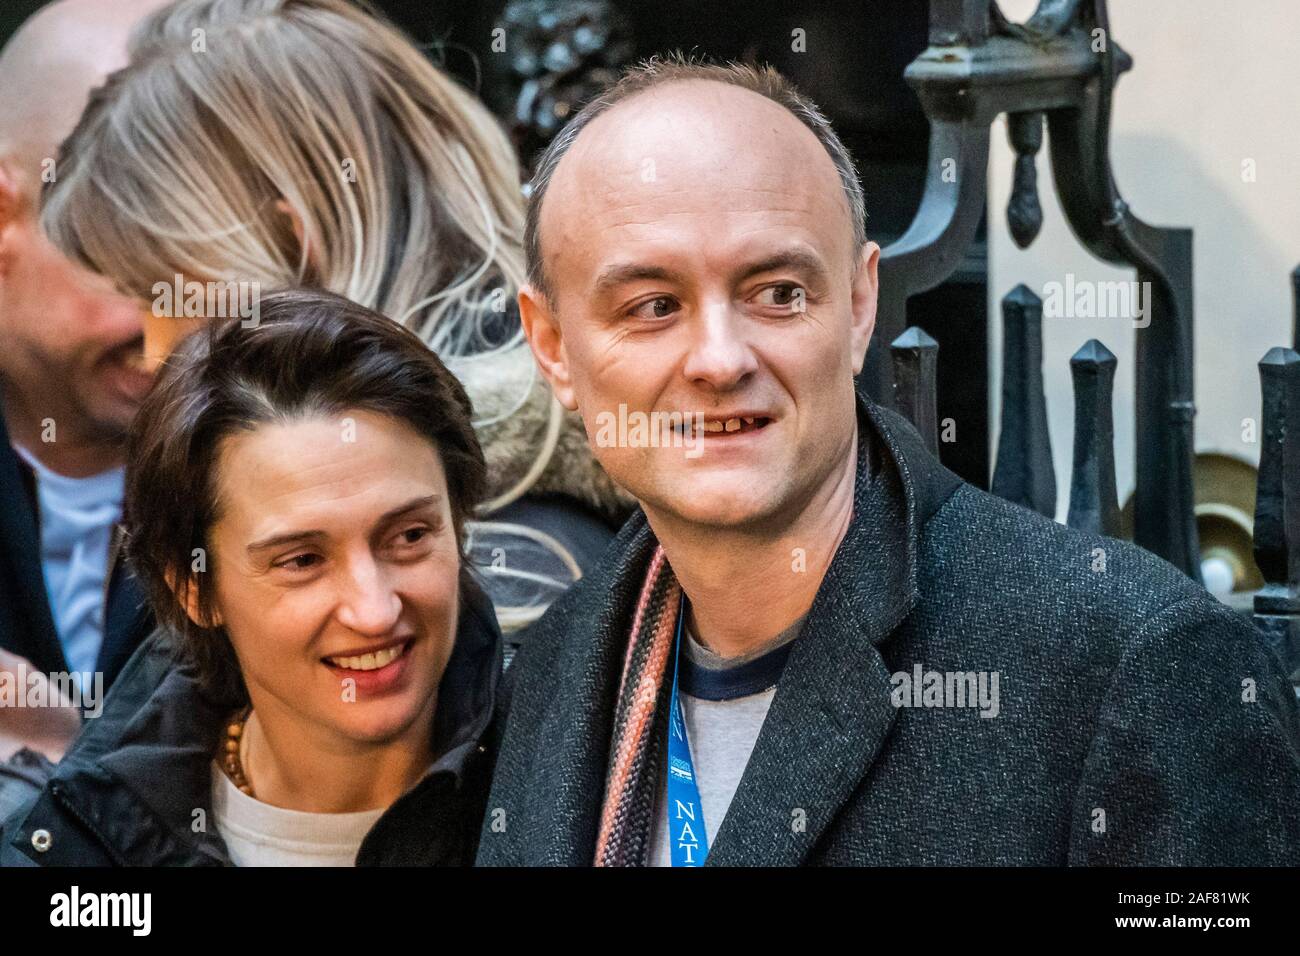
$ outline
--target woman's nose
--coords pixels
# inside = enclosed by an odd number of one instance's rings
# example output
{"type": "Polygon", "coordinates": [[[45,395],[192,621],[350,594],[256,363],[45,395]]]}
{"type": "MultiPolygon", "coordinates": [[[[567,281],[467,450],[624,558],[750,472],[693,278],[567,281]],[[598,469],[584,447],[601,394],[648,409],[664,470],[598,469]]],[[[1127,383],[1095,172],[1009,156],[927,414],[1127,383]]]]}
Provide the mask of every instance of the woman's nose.
{"type": "Polygon", "coordinates": [[[344,591],[340,598],[337,617],[342,625],[359,633],[381,636],[386,634],[396,625],[401,613],[402,604],[400,598],[379,566],[372,559],[354,564],[348,571],[344,591]]]}

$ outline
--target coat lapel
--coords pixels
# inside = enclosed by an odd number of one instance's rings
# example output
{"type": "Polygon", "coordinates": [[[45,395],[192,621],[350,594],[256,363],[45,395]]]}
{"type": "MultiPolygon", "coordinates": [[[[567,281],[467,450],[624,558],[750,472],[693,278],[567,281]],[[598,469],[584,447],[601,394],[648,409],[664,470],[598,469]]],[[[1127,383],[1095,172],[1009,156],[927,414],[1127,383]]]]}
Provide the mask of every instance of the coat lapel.
{"type": "MultiPolygon", "coordinates": [[[[890,699],[890,676],[879,647],[907,616],[918,599],[916,566],[919,528],[931,510],[959,481],[922,453],[920,439],[898,416],[859,400],[859,460],[853,521],[838,549],[789,658],[745,773],[706,860],[711,865],[793,865],[803,862],[842,807],[858,789],[888,740],[897,715],[890,699]]],[[[524,800],[526,835],[516,862],[526,865],[591,866],[604,794],[613,717],[633,613],[656,542],[643,513],[637,512],[610,547],[611,568],[586,583],[593,595],[564,614],[546,616],[539,625],[563,628],[555,648],[554,697],[545,704],[535,735],[524,800]]]]}
{"type": "Polygon", "coordinates": [[[613,717],[634,607],[656,542],[642,513],[637,513],[607,553],[619,555],[615,565],[603,580],[591,582],[599,597],[563,623],[565,634],[556,668],[563,682],[563,692],[555,695],[544,713],[535,738],[538,743],[530,786],[528,820],[535,824],[525,841],[523,865],[590,866],[593,862],[606,776],[613,717]]]}
{"type": "Polygon", "coordinates": [[[831,821],[859,787],[884,746],[898,714],[890,699],[890,674],[878,647],[906,617],[916,602],[917,509],[910,474],[883,422],[860,404],[859,457],[853,521],[837,551],[788,660],[744,774],[707,857],[707,865],[797,865],[805,860],[831,821]]]}

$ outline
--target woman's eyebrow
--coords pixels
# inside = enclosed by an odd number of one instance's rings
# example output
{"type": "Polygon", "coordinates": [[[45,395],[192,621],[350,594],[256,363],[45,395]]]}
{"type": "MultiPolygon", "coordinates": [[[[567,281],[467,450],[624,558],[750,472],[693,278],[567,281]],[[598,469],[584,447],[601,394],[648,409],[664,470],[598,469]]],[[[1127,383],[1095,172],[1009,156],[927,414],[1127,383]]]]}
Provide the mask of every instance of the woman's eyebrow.
{"type": "Polygon", "coordinates": [[[294,543],[302,543],[327,537],[325,532],[320,530],[303,530],[299,531],[291,531],[273,535],[250,544],[246,548],[249,555],[294,543]]]}
{"type": "Polygon", "coordinates": [[[442,498],[437,494],[431,494],[414,498],[405,503],[387,511],[376,522],[377,527],[391,522],[409,513],[438,505],[442,498]]]}
{"type": "MultiPolygon", "coordinates": [[[[311,530],[297,530],[280,533],[259,540],[248,545],[246,549],[248,553],[252,554],[291,544],[304,543],[325,538],[327,534],[323,530],[313,529],[311,530]]],[[[435,506],[442,500],[437,493],[414,498],[384,513],[375,523],[376,527],[384,525],[412,512],[435,506]]]]}

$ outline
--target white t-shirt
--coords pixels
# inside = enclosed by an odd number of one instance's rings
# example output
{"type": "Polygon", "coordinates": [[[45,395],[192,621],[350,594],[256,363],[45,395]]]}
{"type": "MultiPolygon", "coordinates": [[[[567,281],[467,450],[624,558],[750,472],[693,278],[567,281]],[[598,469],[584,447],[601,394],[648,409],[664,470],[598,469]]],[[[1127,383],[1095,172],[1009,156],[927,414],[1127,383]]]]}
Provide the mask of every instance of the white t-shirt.
{"type": "MultiPolygon", "coordinates": [[[[717,699],[700,698],[678,690],[699,793],[705,831],[710,847],[717,835],[742,778],[776,692],[779,664],[775,671],[768,667],[770,681],[759,679],[764,686],[749,693],[717,699]]],[[[684,664],[723,677],[741,673],[740,669],[772,658],[768,656],[791,643],[799,635],[805,618],[801,618],[764,647],[743,657],[723,659],[696,641],[689,628],[685,628],[684,664]]],[[[671,867],[670,835],[666,769],[661,771],[650,839],[649,866],[671,867]]],[[[666,761],[666,745],[661,757],[666,761]]],[[[665,679],[672,679],[671,669],[665,679]]]]}
{"type": "Polygon", "coordinates": [[[70,478],[49,470],[22,447],[14,446],[18,454],[32,467],[36,477],[43,575],[54,621],[67,663],[74,673],[93,673],[103,640],[105,605],[105,583],[113,527],[120,520],[124,485],[124,468],[115,468],[87,478],[70,478]]]}
{"type": "Polygon", "coordinates": [[[211,765],[213,814],[215,826],[226,845],[235,866],[298,866],[337,867],[354,866],[361,843],[386,810],[380,809],[350,813],[314,813],[290,810],[263,803],[240,791],[215,761],[211,765]]]}

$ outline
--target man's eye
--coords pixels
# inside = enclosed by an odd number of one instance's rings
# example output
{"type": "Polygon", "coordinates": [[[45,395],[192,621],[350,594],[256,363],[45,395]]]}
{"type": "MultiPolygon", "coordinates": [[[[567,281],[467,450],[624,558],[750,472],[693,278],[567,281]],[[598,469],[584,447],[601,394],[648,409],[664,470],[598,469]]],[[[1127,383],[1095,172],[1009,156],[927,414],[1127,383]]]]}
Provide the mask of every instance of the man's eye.
{"type": "Polygon", "coordinates": [[[321,559],[320,555],[313,553],[302,553],[291,557],[276,563],[275,567],[285,568],[292,570],[306,570],[311,568],[318,564],[321,559]]]}
{"type": "Polygon", "coordinates": [[[768,287],[759,293],[760,303],[780,308],[785,308],[795,312],[806,300],[806,293],[802,286],[792,283],[784,283],[768,287]]]}
{"type": "Polygon", "coordinates": [[[651,320],[665,318],[673,313],[677,307],[677,301],[668,296],[660,296],[644,302],[633,308],[628,314],[636,318],[651,320]]]}

